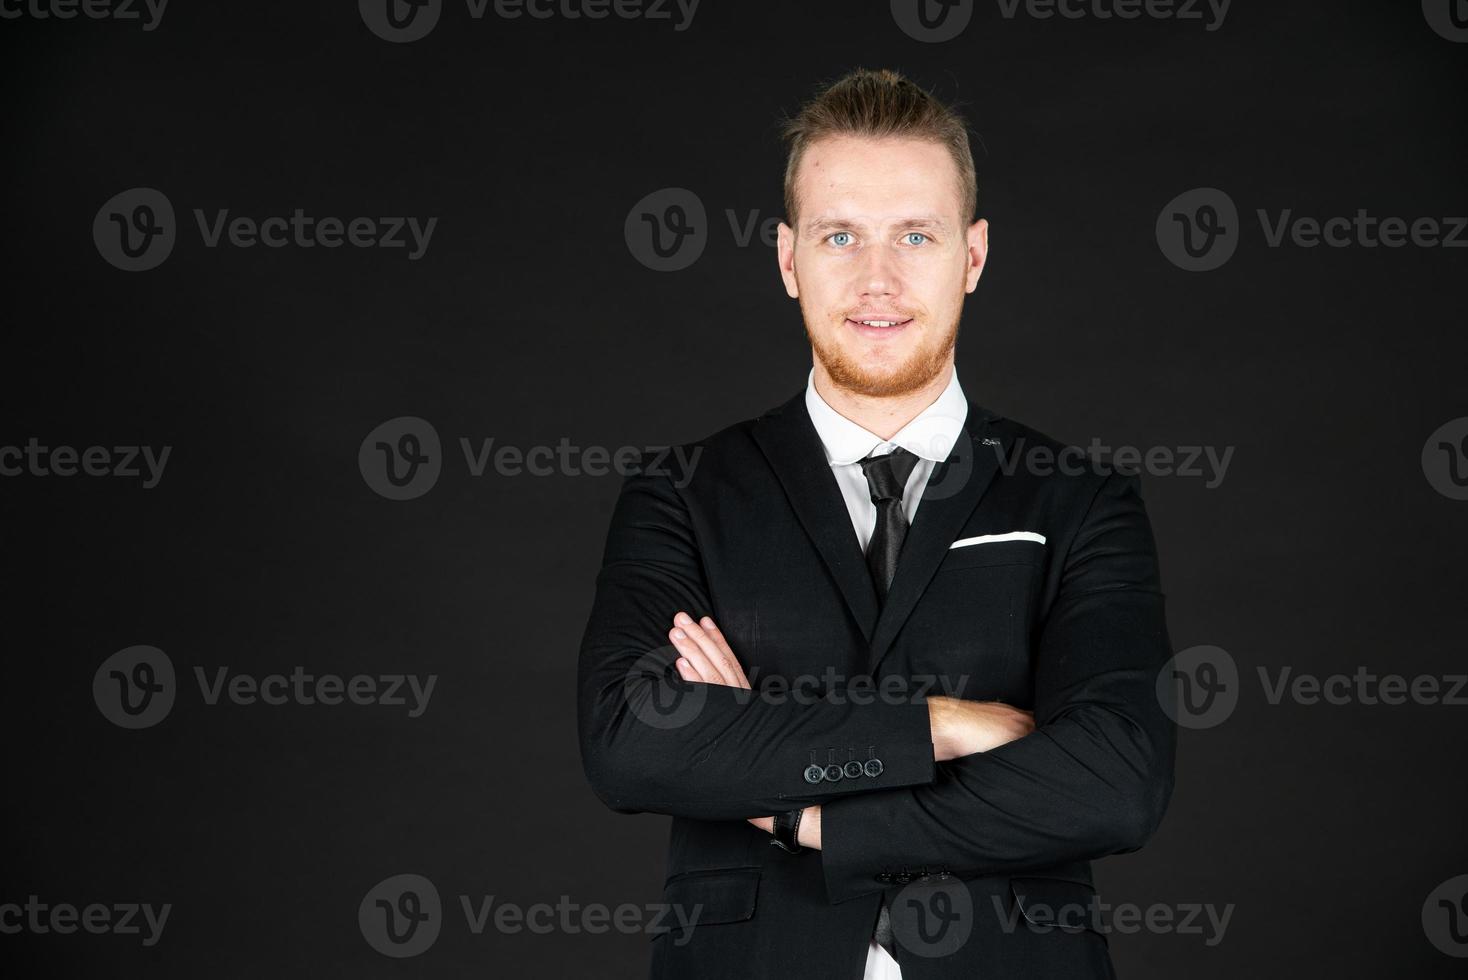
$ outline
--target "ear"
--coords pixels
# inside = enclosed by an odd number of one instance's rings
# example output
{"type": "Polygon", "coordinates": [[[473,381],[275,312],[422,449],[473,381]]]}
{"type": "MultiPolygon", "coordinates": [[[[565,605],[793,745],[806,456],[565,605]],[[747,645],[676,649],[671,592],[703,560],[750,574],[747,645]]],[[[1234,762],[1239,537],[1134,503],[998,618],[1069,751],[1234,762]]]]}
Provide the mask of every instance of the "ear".
{"type": "Polygon", "coordinates": [[[988,221],[980,218],[967,229],[967,243],[968,263],[966,275],[966,293],[974,293],[986,262],[988,251],[988,221]]]}
{"type": "Polygon", "coordinates": [[[798,299],[798,285],[794,267],[795,231],[783,221],[778,225],[777,256],[780,271],[788,296],[798,299]]]}

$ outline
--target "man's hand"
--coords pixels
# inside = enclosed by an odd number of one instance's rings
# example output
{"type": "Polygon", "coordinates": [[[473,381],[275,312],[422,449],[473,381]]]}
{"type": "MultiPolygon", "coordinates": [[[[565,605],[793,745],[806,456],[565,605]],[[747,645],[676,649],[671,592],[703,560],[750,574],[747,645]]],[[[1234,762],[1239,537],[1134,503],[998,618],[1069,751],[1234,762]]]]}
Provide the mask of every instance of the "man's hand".
{"type": "Polygon", "coordinates": [[[1035,728],[1033,714],[999,702],[978,702],[939,696],[927,698],[935,761],[946,761],[972,754],[987,751],[1030,734],[1035,728]]]}
{"type": "Polygon", "coordinates": [[[699,622],[695,622],[686,612],[680,611],[674,616],[674,625],[668,636],[680,655],[676,663],[677,670],[684,680],[742,688],[748,690],[751,686],[730,647],[712,619],[706,616],[699,622]]]}
{"type": "MultiPolygon", "coordinates": [[[[797,842],[803,847],[816,850],[821,850],[821,807],[817,804],[804,809],[797,831],[797,842]]],[[[774,817],[765,817],[749,818],[748,822],[767,833],[774,834],[774,817]]]]}

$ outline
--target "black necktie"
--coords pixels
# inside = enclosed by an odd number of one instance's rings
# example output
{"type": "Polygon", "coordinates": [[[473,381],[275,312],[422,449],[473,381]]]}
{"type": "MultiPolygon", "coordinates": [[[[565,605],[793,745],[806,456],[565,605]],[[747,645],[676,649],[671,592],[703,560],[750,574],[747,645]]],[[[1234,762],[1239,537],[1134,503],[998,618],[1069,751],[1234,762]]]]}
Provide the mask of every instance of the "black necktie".
{"type": "MultiPolygon", "coordinates": [[[[896,569],[897,563],[909,526],[903,506],[904,487],[918,459],[915,455],[899,447],[887,455],[869,456],[860,462],[866,477],[872,501],[876,505],[877,517],[873,535],[867,549],[867,562],[880,604],[884,603],[896,569]]],[[[874,940],[895,958],[895,950],[888,905],[884,894],[874,930],[874,940]]]]}
{"type": "Polygon", "coordinates": [[[899,446],[886,455],[866,457],[860,461],[877,514],[875,528],[866,553],[867,562],[880,603],[884,602],[896,570],[899,555],[909,527],[903,505],[903,494],[906,483],[917,462],[917,456],[899,446]]]}

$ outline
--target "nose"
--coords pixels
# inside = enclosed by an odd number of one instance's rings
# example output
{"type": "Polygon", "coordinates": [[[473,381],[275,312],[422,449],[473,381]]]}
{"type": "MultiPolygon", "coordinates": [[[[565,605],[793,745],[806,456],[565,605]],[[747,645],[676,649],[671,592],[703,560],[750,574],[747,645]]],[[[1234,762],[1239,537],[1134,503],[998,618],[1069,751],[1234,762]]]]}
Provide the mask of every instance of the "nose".
{"type": "Polygon", "coordinates": [[[891,298],[897,296],[901,290],[900,272],[892,249],[885,247],[870,247],[864,249],[858,289],[862,298],[891,298]]]}

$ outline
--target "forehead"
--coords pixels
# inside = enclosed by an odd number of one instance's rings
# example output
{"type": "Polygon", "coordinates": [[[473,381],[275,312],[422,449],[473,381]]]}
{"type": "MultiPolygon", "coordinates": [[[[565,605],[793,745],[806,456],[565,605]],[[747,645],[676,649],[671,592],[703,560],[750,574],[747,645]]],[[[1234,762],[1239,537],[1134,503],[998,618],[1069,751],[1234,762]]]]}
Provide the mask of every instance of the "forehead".
{"type": "Polygon", "coordinates": [[[929,141],[904,138],[874,138],[839,136],[818,140],[805,148],[795,178],[795,190],[802,219],[820,216],[880,219],[920,213],[957,214],[962,207],[959,170],[946,146],[929,141]]]}

